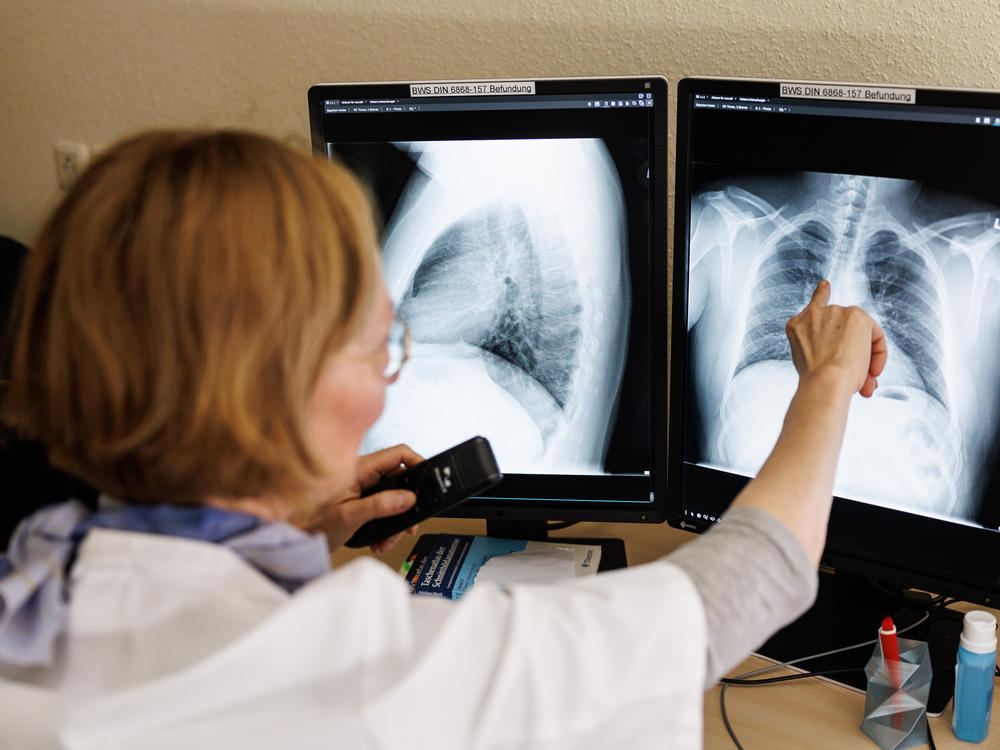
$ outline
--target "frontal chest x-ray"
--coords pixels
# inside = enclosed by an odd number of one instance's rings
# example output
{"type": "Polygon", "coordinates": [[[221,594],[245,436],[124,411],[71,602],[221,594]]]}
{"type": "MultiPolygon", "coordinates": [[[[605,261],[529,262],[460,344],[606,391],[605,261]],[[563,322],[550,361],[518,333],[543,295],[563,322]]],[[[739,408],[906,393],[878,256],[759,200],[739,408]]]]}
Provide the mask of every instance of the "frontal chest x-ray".
{"type": "Polygon", "coordinates": [[[773,175],[740,175],[704,183],[692,201],[690,231],[689,335],[693,392],[688,407],[697,426],[692,461],[746,475],[755,474],[773,446],[797,381],[785,332],[786,321],[804,307],[819,280],[830,279],[833,290],[831,304],[859,305],[871,314],[888,335],[889,359],[873,398],[854,397],[834,489],[836,495],[927,514],[962,519],[975,518],[983,479],[979,470],[1000,424],[1000,325],[1000,207],[907,180],[844,174],[798,172],[773,175]]]}
{"type": "Polygon", "coordinates": [[[602,142],[595,139],[535,139],[529,140],[415,142],[394,144],[416,165],[386,221],[383,250],[386,281],[398,313],[410,326],[413,342],[410,358],[397,383],[387,390],[386,410],[365,438],[363,450],[373,450],[404,441],[426,456],[480,433],[489,439],[504,473],[601,473],[624,366],[631,297],[625,237],[623,194],[615,168],[602,142]]]}

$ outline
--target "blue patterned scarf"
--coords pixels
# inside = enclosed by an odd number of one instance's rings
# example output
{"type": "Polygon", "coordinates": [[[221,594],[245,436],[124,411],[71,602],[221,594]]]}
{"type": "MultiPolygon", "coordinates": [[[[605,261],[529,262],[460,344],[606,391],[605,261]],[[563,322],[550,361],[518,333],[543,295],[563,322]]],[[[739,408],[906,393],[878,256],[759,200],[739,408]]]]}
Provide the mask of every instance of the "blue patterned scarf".
{"type": "Polygon", "coordinates": [[[230,548],[266,576],[289,592],[330,570],[329,549],[323,534],[310,534],[283,522],[270,522],[251,515],[206,506],[186,507],[165,505],[151,506],[127,505],[102,497],[99,510],[94,514],[75,499],[49,506],[24,519],[12,536],[6,554],[0,554],[0,662],[17,667],[52,666],[56,641],[65,629],[68,620],[69,592],[66,583],[67,568],[75,557],[78,546],[91,528],[103,528],[179,537],[216,543],[230,548]]]}

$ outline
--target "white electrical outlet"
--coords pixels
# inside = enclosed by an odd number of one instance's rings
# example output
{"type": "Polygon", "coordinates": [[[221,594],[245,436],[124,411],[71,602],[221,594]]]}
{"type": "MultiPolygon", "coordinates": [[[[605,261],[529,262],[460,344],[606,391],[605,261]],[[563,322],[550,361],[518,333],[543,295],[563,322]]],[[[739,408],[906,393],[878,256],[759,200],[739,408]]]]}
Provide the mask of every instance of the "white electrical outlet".
{"type": "Polygon", "coordinates": [[[54,154],[57,180],[60,188],[67,189],[78,175],[86,166],[90,158],[90,147],[86,144],[78,142],[60,140],[54,143],[54,154]]]}

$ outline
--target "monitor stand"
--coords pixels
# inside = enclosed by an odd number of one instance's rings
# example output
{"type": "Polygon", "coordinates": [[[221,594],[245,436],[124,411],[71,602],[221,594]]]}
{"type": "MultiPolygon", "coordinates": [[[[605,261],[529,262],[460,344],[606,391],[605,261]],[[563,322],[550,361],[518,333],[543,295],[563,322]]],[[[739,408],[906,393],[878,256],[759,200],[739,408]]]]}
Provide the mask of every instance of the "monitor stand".
{"type": "Polygon", "coordinates": [[[517,521],[502,519],[487,519],[487,536],[511,539],[523,539],[537,541],[556,541],[574,544],[599,545],[602,549],[598,572],[627,567],[625,546],[622,539],[610,538],[592,538],[548,537],[549,525],[548,521],[517,521]]]}
{"type": "MultiPolygon", "coordinates": [[[[903,601],[891,591],[881,591],[868,578],[843,572],[833,573],[820,572],[819,593],[815,604],[797,620],[779,631],[756,652],[779,663],[877,638],[878,626],[885,617],[891,616],[899,631],[922,618],[924,611],[920,604],[903,601]]],[[[899,637],[928,642],[933,674],[927,714],[934,716],[943,712],[953,693],[955,664],[963,613],[941,609],[926,622],[899,637]]],[[[811,672],[850,668],[854,671],[831,675],[827,678],[865,691],[866,677],[863,668],[876,649],[874,644],[795,665],[811,672]]]]}

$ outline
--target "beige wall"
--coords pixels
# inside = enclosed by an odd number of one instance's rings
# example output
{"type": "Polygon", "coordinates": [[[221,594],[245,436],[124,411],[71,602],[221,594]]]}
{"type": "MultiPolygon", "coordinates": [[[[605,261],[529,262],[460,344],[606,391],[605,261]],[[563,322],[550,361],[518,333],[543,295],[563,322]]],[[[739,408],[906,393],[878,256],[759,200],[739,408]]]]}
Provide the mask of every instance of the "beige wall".
{"type": "Polygon", "coordinates": [[[23,0],[0,0],[0,232],[29,242],[59,193],[55,181],[52,150],[55,139],[78,140],[97,148],[135,129],[156,125],[245,125],[307,146],[306,88],[317,81],[659,73],[673,82],[684,75],[736,75],[1000,88],[1000,5],[994,0],[747,0],[586,0],[545,2],[521,0],[23,0]]]}

